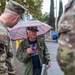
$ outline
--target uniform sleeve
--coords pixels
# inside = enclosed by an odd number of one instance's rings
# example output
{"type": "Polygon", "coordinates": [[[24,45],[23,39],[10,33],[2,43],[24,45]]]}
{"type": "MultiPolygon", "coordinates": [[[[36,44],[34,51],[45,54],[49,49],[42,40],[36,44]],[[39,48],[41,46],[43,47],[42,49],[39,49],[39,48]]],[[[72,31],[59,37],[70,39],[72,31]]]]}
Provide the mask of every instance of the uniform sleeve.
{"type": "Polygon", "coordinates": [[[50,62],[50,54],[48,49],[47,48],[46,44],[44,42],[44,53],[43,51],[44,55],[44,57],[46,64],[49,60],[50,62]]]}
{"type": "Polygon", "coordinates": [[[58,23],[58,32],[59,34],[68,32],[69,31],[73,28],[72,25],[74,21],[73,20],[73,16],[70,14],[73,12],[69,12],[72,10],[68,10],[70,11],[63,13],[58,23]]]}
{"type": "Polygon", "coordinates": [[[70,18],[70,16],[65,14],[63,14],[62,17],[59,22],[58,27],[58,33],[64,33],[71,30],[72,26],[72,24],[71,26],[69,22],[71,22],[67,19],[70,18]],[[66,21],[65,19],[66,17],[66,21]]]}
{"type": "Polygon", "coordinates": [[[0,34],[0,54],[6,53],[7,49],[7,36],[3,35],[4,34],[0,34]]]}
{"type": "Polygon", "coordinates": [[[26,48],[23,41],[21,44],[20,42],[20,44],[17,51],[17,55],[16,56],[19,61],[23,63],[27,61],[31,58],[27,51],[27,46],[26,48]]]}
{"type": "MultiPolygon", "coordinates": [[[[39,47],[37,48],[42,47],[43,53],[43,62],[46,63],[49,61],[50,61],[50,54],[48,49],[45,43],[45,41],[44,36],[40,37],[37,37],[38,46],[39,47]]],[[[41,51],[41,50],[40,49],[40,51],[41,51]]]]}
{"type": "Polygon", "coordinates": [[[5,36],[0,34],[0,74],[5,74],[7,70],[6,63],[5,61],[7,56],[6,53],[7,48],[6,43],[7,38],[5,36]]]}

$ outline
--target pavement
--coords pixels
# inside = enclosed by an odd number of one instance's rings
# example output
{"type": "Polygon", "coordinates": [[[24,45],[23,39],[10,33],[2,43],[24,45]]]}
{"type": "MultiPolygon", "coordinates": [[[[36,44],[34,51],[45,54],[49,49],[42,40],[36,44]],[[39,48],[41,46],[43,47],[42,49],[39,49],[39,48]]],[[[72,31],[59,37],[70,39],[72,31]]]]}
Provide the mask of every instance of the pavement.
{"type": "Polygon", "coordinates": [[[57,40],[47,39],[45,39],[45,42],[52,42],[57,43],[57,40]]]}
{"type": "MultiPolygon", "coordinates": [[[[51,58],[51,62],[52,66],[51,67],[48,71],[48,75],[63,75],[63,74],[60,69],[58,65],[56,60],[56,56],[58,44],[54,42],[56,41],[54,40],[46,39],[45,41],[50,52],[51,57],[50,55],[51,58]]],[[[23,67],[23,63],[19,62],[16,57],[16,54],[15,45],[16,47],[15,42],[13,42],[14,56],[14,58],[15,62],[14,60],[15,64],[16,75],[22,75],[23,67]]]]}

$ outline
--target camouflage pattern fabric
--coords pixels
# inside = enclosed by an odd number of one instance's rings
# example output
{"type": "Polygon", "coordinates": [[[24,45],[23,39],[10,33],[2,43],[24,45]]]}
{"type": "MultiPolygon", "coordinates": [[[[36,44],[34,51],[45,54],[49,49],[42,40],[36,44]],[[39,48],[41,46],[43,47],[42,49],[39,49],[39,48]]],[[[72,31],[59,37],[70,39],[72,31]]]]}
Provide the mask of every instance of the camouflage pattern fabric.
{"type": "Polygon", "coordinates": [[[20,4],[14,1],[10,0],[9,1],[6,5],[5,8],[7,8],[12,11],[17,13],[17,14],[21,15],[21,18],[24,13],[25,13],[26,9],[20,4]]]}
{"type": "Polygon", "coordinates": [[[64,14],[63,13],[59,21],[58,26],[59,39],[58,40],[59,44],[57,58],[58,63],[63,71],[64,71],[65,75],[74,75],[75,73],[75,0],[71,0],[71,3],[68,4],[67,9],[68,10],[64,9],[66,10],[64,14]]]}
{"type": "Polygon", "coordinates": [[[3,22],[1,20],[0,23],[0,75],[15,75],[14,66],[13,62],[12,64],[13,56],[12,49],[11,45],[10,40],[7,29],[3,22]]]}
{"type": "MultiPolygon", "coordinates": [[[[14,67],[13,60],[13,55],[11,42],[7,28],[1,20],[0,23],[0,75],[15,75],[14,67]]],[[[8,0],[10,1],[6,4],[5,8],[9,9],[11,12],[15,12],[16,13],[22,17],[22,15],[25,11],[25,8],[23,6],[16,2],[11,0],[8,0]]]]}

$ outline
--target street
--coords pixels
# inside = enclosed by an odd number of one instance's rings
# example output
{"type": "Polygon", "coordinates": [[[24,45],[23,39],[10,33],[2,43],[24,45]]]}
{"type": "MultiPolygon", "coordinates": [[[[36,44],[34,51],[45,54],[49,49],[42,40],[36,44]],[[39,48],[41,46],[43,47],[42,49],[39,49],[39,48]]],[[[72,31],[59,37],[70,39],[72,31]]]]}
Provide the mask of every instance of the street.
{"type": "MultiPolygon", "coordinates": [[[[58,45],[58,43],[48,42],[46,42],[46,44],[49,50],[51,59],[51,66],[48,70],[48,75],[63,75],[65,74],[61,71],[59,66],[56,60],[57,51],[58,45]]],[[[22,63],[19,62],[16,58],[15,56],[14,58],[15,60],[15,68],[17,75],[22,75],[22,63]]],[[[14,56],[16,55],[15,46],[13,46],[14,48],[14,56]]],[[[14,42],[13,45],[15,45],[14,42]]]]}
{"type": "Polygon", "coordinates": [[[48,42],[46,42],[46,44],[50,53],[51,61],[51,66],[48,70],[48,75],[63,75],[65,74],[61,71],[59,66],[56,60],[57,51],[58,45],[58,43],[48,42]]]}

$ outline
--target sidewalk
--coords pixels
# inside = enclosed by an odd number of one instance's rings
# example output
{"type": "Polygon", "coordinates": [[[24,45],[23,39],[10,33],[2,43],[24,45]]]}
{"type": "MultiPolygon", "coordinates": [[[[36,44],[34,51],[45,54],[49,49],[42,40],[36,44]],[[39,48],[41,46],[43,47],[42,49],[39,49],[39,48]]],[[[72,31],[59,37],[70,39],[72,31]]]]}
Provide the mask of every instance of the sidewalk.
{"type": "Polygon", "coordinates": [[[55,42],[56,43],[58,41],[50,39],[45,39],[45,42],[55,42]]]}

